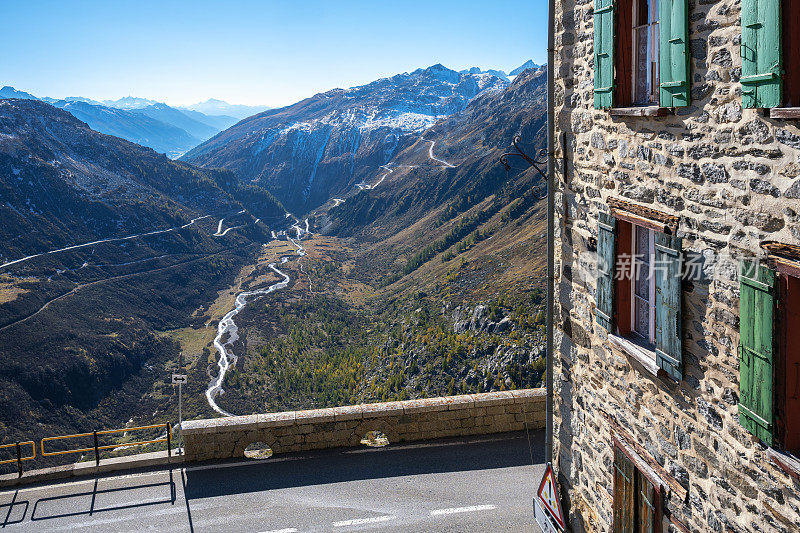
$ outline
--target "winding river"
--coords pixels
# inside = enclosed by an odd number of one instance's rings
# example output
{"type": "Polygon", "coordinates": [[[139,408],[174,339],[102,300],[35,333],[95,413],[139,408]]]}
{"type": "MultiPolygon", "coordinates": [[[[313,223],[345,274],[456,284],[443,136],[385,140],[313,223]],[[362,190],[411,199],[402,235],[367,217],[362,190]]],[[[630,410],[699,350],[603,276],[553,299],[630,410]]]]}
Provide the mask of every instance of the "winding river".
{"type": "MultiPolygon", "coordinates": [[[[224,416],[234,416],[217,405],[216,400],[218,395],[224,393],[222,386],[225,376],[231,365],[236,363],[237,357],[233,350],[233,345],[239,340],[238,329],[233,319],[247,304],[249,299],[256,298],[284,288],[291,282],[289,276],[277,268],[273,262],[269,267],[284,279],[264,289],[243,292],[237,295],[234,308],[219,321],[217,334],[213,343],[219,355],[218,365],[219,371],[217,377],[212,380],[206,391],[206,396],[210,406],[217,412],[224,416]]],[[[309,219],[305,219],[305,229],[300,227],[300,220],[287,212],[285,218],[294,218],[294,223],[289,227],[296,232],[296,238],[289,237],[287,231],[282,231],[277,234],[273,231],[272,235],[273,239],[285,234],[290,242],[296,247],[297,258],[305,256],[305,251],[300,243],[304,235],[309,233],[309,219]]],[[[382,165],[386,171],[375,184],[370,185],[363,182],[355,185],[360,190],[373,189],[382,183],[387,176],[393,172],[392,168],[382,165]]],[[[435,157],[433,153],[435,141],[426,140],[423,133],[421,140],[430,143],[428,154],[430,159],[451,168],[456,166],[444,160],[435,157]]],[[[237,228],[229,228],[223,231],[223,221],[220,220],[215,236],[224,236],[229,230],[237,228]]],[[[334,206],[338,206],[346,200],[333,198],[334,206]]],[[[279,264],[285,264],[291,256],[282,256],[279,264]]]]}
{"type": "MultiPolygon", "coordinates": [[[[268,266],[283,279],[263,289],[243,292],[236,296],[234,308],[225,315],[220,321],[217,328],[217,334],[213,342],[215,348],[219,354],[218,364],[219,372],[216,378],[212,380],[206,391],[206,396],[210,407],[223,416],[234,416],[217,405],[216,400],[218,395],[224,393],[222,386],[226,373],[237,360],[237,356],[233,350],[233,345],[239,340],[238,328],[233,319],[247,305],[248,301],[271,293],[284,288],[290,283],[290,277],[278,268],[274,262],[268,266]]],[[[308,222],[306,218],[306,231],[299,226],[299,220],[295,218],[295,222],[290,228],[295,230],[297,235],[296,240],[287,235],[288,240],[295,246],[297,257],[303,257],[306,253],[300,242],[308,229],[308,222]]],[[[280,261],[281,265],[289,261],[290,256],[282,256],[280,261]]],[[[278,235],[286,233],[282,231],[278,235]]],[[[287,214],[287,218],[292,215],[287,214]]],[[[277,237],[274,232],[273,236],[277,237]]]]}

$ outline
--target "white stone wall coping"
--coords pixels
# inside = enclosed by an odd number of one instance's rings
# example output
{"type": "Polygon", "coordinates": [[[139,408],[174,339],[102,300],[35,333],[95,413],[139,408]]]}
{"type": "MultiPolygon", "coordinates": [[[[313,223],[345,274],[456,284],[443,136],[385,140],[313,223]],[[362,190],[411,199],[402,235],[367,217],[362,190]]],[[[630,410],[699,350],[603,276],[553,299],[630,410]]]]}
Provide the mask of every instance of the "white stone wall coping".
{"type": "Polygon", "coordinates": [[[431,398],[345,406],[330,408],[280,412],[184,421],[182,431],[184,435],[203,434],[252,429],[321,423],[372,418],[385,418],[429,412],[462,410],[501,405],[545,402],[546,389],[538,388],[431,398]]]}

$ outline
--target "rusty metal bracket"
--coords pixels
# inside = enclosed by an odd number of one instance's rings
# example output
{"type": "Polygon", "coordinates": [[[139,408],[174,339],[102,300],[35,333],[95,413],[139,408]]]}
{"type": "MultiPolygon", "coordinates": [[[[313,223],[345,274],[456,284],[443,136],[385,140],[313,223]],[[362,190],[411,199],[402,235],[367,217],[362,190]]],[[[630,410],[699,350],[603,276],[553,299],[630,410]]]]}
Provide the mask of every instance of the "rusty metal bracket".
{"type": "MultiPolygon", "coordinates": [[[[539,175],[547,182],[547,175],[540,167],[546,164],[547,160],[547,151],[541,148],[534,157],[530,157],[520,146],[521,140],[521,135],[515,135],[512,142],[516,152],[510,152],[504,153],[500,156],[499,161],[504,167],[508,175],[512,169],[507,158],[512,157],[519,157],[529,164],[530,167],[534,168],[539,175]]],[[[544,199],[547,195],[547,190],[542,194],[539,187],[536,187],[535,190],[540,199],[544,199]]]]}

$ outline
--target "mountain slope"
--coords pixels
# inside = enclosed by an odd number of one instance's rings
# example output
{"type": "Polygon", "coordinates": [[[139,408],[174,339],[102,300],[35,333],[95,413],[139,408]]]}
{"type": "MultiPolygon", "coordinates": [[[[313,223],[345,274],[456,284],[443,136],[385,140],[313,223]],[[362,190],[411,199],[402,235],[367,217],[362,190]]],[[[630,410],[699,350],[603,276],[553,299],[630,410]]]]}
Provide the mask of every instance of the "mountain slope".
{"type": "Polygon", "coordinates": [[[133,415],[153,417],[160,411],[173,420],[162,399],[145,395],[163,382],[165,366],[178,357],[179,345],[162,331],[197,326],[193,313],[230,285],[243,265],[251,263],[272,231],[285,229],[284,209],[269,193],[255,186],[242,186],[229,172],[205,170],[168,159],[148,148],[95,131],[64,110],[36,100],[0,99],[0,274],[0,426],[3,440],[38,439],[46,435],[72,433],[100,427],[122,427],[133,415]]]}
{"type": "Polygon", "coordinates": [[[218,133],[221,129],[209,125],[203,122],[199,121],[180,110],[171,107],[165,104],[157,103],[146,107],[136,109],[134,112],[176,127],[186,132],[194,138],[203,141],[218,133]]]}
{"type": "Polygon", "coordinates": [[[99,132],[119,137],[151,148],[172,157],[176,157],[198,144],[200,140],[179,127],[163,122],[139,112],[131,111],[77,101],[61,101],[53,102],[54,106],[64,109],[80,120],[87,123],[91,128],[99,132]]]}
{"type": "MultiPolygon", "coordinates": [[[[499,161],[500,154],[509,149],[509,142],[519,133],[532,154],[541,148],[545,124],[546,72],[540,69],[523,71],[512,84],[502,91],[486,93],[476,98],[462,111],[440,120],[394,157],[384,168],[392,169],[378,187],[361,191],[356,190],[340,206],[326,210],[330,218],[325,225],[328,232],[341,235],[357,235],[363,239],[382,241],[388,233],[396,232],[398,225],[420,219],[432,210],[444,209],[451,214],[459,213],[475,205],[495,192],[506,183],[507,175],[499,161]]],[[[378,168],[370,182],[387,173],[378,168]]],[[[511,163],[523,169],[527,166],[512,158],[511,163]]],[[[414,247],[420,242],[412,240],[414,247]]]]}
{"type": "Polygon", "coordinates": [[[68,111],[97,131],[122,138],[151,148],[174,158],[179,156],[226,128],[236,123],[237,119],[227,116],[209,116],[196,111],[180,110],[164,104],[141,98],[129,97],[101,102],[82,97],[68,97],[60,100],[46,97],[40,99],[28,93],[7,86],[0,89],[0,99],[9,99],[14,98],[40,100],[68,111]]]}
{"type": "Polygon", "coordinates": [[[4,86],[0,91],[0,99],[10,98],[25,99],[37,99],[36,97],[26,92],[17,90],[13,87],[9,86],[4,86]]]}
{"type": "Polygon", "coordinates": [[[202,112],[182,108],[178,108],[182,113],[198,122],[210,126],[216,130],[215,133],[223,130],[237,123],[239,119],[232,116],[224,115],[209,115],[201,113],[202,112]]]}
{"type": "Polygon", "coordinates": [[[182,159],[206,167],[218,167],[232,170],[244,181],[253,181],[267,188],[291,210],[302,213],[326,202],[330,197],[343,193],[370,176],[374,169],[390,161],[395,154],[415,141],[415,137],[439,118],[463,110],[472,99],[485,92],[500,91],[508,82],[491,74],[459,73],[439,65],[379,80],[363,86],[326,92],[285,108],[270,110],[244,120],[187,153],[182,159]]]}
{"type": "Polygon", "coordinates": [[[536,70],[540,69],[544,65],[538,65],[531,60],[528,60],[522,65],[512,70],[509,74],[509,76],[515,76],[521,73],[525,70],[531,69],[536,70]]]}
{"type": "MultiPolygon", "coordinates": [[[[416,134],[380,168],[372,168],[365,188],[356,187],[309,213],[312,235],[302,243],[307,254],[301,264],[289,263],[284,267],[294,282],[285,290],[252,304],[237,317],[239,339],[237,364],[226,376],[220,406],[235,414],[305,408],[539,386],[544,371],[543,340],[544,202],[540,200],[542,177],[513,159],[514,169],[507,174],[498,159],[518,133],[529,154],[545,146],[546,71],[525,70],[508,88],[479,95],[464,108],[416,134]]],[[[189,372],[197,381],[206,369],[200,364],[189,372]]]]}
{"type": "MultiPolygon", "coordinates": [[[[67,112],[35,100],[0,100],[0,215],[4,221],[0,234],[0,257],[6,258],[37,253],[45,249],[112,236],[136,233],[183,223],[198,215],[220,215],[241,209],[241,204],[218,184],[229,180],[225,173],[199,170],[183,163],[173,162],[149,149],[115,137],[97,133],[67,112]]],[[[281,206],[275,202],[271,214],[274,220],[284,215],[281,206]]]]}

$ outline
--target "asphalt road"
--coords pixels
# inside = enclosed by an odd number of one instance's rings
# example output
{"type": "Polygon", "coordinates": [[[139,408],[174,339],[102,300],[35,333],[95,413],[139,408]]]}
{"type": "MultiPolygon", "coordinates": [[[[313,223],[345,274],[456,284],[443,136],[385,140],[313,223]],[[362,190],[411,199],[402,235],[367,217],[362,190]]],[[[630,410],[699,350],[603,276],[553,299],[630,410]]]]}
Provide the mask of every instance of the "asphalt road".
{"type": "Polygon", "coordinates": [[[215,531],[287,533],[368,531],[373,532],[401,531],[405,533],[506,531],[513,532],[540,531],[533,521],[531,501],[543,471],[543,432],[531,433],[532,457],[526,434],[509,434],[395,446],[379,449],[349,449],[277,456],[266,460],[208,464],[66,482],[59,484],[0,492],[0,527],[12,531],[215,531]]]}

